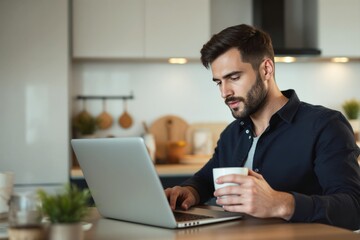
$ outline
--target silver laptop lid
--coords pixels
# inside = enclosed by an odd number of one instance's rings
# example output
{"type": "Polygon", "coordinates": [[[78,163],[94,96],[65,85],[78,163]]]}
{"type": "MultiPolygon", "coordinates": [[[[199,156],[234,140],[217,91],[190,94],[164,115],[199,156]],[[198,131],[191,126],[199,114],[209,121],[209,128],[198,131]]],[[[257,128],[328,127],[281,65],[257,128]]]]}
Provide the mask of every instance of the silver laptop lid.
{"type": "Polygon", "coordinates": [[[96,205],[101,215],[105,217],[158,226],[172,228],[176,228],[176,222],[163,190],[163,188],[142,138],[138,137],[131,138],[77,139],[70,140],[79,163],[96,205]]]}

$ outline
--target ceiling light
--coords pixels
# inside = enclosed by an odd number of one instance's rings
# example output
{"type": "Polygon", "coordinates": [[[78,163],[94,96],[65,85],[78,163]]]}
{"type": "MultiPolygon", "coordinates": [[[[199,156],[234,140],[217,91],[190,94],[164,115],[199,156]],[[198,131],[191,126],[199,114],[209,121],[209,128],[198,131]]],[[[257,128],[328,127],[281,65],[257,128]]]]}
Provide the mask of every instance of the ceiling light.
{"type": "Polygon", "coordinates": [[[285,63],[289,63],[297,61],[296,60],[296,58],[294,57],[286,56],[284,57],[275,57],[275,62],[285,63]]]}
{"type": "Polygon", "coordinates": [[[331,61],[335,63],[344,63],[349,62],[349,58],[345,57],[334,57],[336,58],[332,58],[331,61]]]}
{"type": "Polygon", "coordinates": [[[168,61],[169,63],[174,64],[185,64],[187,63],[187,59],[185,58],[170,58],[168,61]]]}

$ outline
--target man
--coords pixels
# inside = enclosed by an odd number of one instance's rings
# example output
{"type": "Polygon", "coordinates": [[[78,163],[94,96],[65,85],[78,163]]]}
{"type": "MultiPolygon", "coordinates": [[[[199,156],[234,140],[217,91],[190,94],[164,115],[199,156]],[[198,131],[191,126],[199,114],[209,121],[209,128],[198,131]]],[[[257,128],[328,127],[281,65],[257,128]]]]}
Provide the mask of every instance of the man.
{"type": "Polygon", "coordinates": [[[222,132],[213,156],[208,163],[191,178],[181,185],[166,189],[165,192],[173,209],[177,206],[187,209],[194,205],[203,203],[213,196],[217,198],[216,203],[228,211],[245,213],[260,218],[277,217],[293,222],[319,222],[355,230],[360,228],[360,172],[357,160],[360,151],[355,142],[353,131],[344,116],[339,112],[322,107],[300,102],[294,90],[280,91],[275,81],[274,53],[270,37],[262,31],[247,25],[239,25],[225,29],[212,37],[201,49],[201,59],[204,66],[211,69],[214,82],[218,85],[222,97],[236,119],[222,132]],[[233,182],[239,185],[226,187],[214,191],[212,173],[212,168],[223,167],[238,167],[243,166],[250,168],[248,176],[229,175],[218,178],[217,183],[233,182]],[[222,199],[222,195],[232,195],[222,199]]]}

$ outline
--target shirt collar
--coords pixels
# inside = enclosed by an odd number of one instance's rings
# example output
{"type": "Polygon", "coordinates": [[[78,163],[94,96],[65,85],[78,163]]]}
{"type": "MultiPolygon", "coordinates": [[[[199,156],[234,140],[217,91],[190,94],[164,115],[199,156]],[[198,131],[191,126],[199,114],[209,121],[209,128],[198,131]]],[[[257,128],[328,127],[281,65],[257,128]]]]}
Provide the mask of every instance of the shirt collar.
{"type": "Polygon", "coordinates": [[[282,92],[283,95],[289,99],[288,101],[276,114],[285,121],[289,123],[292,122],[293,119],[300,105],[300,101],[295,91],[291,89],[287,90],[282,92]]]}
{"type": "MultiPolygon", "coordinates": [[[[275,113],[273,117],[277,115],[282,119],[288,123],[292,122],[293,119],[300,105],[300,101],[296,93],[293,89],[289,89],[289,90],[282,91],[282,94],[289,99],[287,103],[276,113],[275,113]]],[[[252,126],[252,122],[249,116],[245,118],[243,118],[239,119],[239,123],[241,127],[245,128],[250,125],[251,126],[252,126]]]]}

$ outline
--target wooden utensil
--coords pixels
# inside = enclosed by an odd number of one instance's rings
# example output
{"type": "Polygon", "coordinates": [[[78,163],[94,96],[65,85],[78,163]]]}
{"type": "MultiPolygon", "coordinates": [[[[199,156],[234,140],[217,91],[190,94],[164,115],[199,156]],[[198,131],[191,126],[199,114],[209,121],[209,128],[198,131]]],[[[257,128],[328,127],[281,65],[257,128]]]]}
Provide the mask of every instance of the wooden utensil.
{"type": "Polygon", "coordinates": [[[173,141],[172,138],[172,125],[173,123],[171,118],[168,118],[167,122],[166,123],[167,140],[169,142],[173,141]]]}
{"type": "Polygon", "coordinates": [[[127,109],[127,104],[126,99],[123,100],[124,112],[122,114],[119,118],[118,122],[121,127],[126,129],[131,127],[133,122],[133,121],[132,117],[128,114],[127,109]]]}
{"type": "Polygon", "coordinates": [[[113,119],[111,115],[106,111],[106,101],[104,98],[102,103],[103,105],[103,110],[101,114],[96,118],[96,122],[98,127],[103,130],[111,127],[113,123],[113,119]]]}
{"type": "Polygon", "coordinates": [[[156,143],[156,159],[160,162],[167,162],[167,155],[168,147],[170,142],[179,142],[181,141],[186,142],[186,135],[187,129],[189,125],[185,120],[177,116],[171,115],[168,115],[161,117],[153,122],[149,128],[149,132],[154,135],[156,143]]]}

